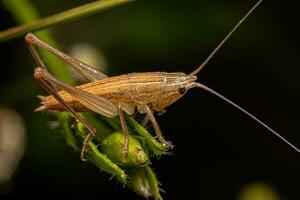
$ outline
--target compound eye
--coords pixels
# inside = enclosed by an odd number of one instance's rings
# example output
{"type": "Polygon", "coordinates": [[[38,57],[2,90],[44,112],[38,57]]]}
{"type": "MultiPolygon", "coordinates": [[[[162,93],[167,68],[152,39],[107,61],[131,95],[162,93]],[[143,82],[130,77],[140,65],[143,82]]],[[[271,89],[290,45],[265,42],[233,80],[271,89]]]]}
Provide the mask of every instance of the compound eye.
{"type": "Polygon", "coordinates": [[[184,87],[178,89],[179,94],[182,94],[180,95],[186,94],[184,93],[188,90],[184,87]]]}

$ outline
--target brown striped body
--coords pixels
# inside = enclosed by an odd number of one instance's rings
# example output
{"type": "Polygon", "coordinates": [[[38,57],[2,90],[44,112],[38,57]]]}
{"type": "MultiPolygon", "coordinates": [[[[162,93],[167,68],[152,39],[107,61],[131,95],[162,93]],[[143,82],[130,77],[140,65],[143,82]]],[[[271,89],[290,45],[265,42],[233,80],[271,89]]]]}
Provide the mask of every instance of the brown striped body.
{"type": "MultiPolygon", "coordinates": [[[[180,92],[181,88],[189,89],[196,79],[196,77],[182,73],[151,72],[150,72],[145,73],[132,73],[125,75],[116,76],[103,79],[77,86],[75,87],[77,88],[90,93],[101,97],[111,102],[116,105],[120,104],[128,110],[132,110],[127,114],[133,114],[134,108],[137,107],[139,112],[143,113],[143,105],[149,105],[154,110],[159,112],[180,98],[185,92],[180,92]]],[[[74,110],[79,112],[89,110],[80,103],[71,95],[64,91],[60,91],[58,94],[63,98],[65,102],[69,104],[74,110]]],[[[64,111],[64,108],[52,95],[45,97],[41,103],[47,110],[58,111],[64,111]]]]}

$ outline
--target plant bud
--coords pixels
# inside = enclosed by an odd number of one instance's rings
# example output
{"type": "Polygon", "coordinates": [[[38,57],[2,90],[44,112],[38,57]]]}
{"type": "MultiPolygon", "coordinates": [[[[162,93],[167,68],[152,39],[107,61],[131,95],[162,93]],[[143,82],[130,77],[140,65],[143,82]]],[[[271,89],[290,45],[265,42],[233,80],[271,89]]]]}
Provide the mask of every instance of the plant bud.
{"type": "Polygon", "coordinates": [[[129,137],[128,156],[123,155],[122,151],[124,146],[125,139],[123,133],[117,132],[115,132],[105,138],[102,142],[102,149],[103,153],[107,155],[108,159],[109,158],[118,165],[121,166],[128,168],[132,168],[141,167],[145,166],[149,164],[149,159],[146,153],[137,139],[129,135],[129,137]]]}

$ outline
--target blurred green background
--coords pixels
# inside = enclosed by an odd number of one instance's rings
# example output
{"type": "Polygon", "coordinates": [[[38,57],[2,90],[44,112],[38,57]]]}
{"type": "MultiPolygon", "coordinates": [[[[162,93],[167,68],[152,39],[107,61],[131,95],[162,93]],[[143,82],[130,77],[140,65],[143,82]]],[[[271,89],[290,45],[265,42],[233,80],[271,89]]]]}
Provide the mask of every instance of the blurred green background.
{"type": "MultiPolygon", "coordinates": [[[[176,147],[172,156],[165,156],[153,161],[152,165],[166,193],[162,195],[166,199],[223,199],[256,200],[299,199],[300,155],[255,122],[213,96],[200,90],[193,89],[182,99],[168,109],[166,114],[157,118],[162,130],[165,134],[167,139],[172,140],[176,147]]],[[[110,76],[135,72],[158,71],[180,71],[188,73],[195,69],[256,1],[223,1],[219,0],[183,1],[166,1],[138,1],[125,5],[76,21],[54,27],[49,29],[63,51],[74,53],[74,48],[83,44],[102,60],[94,61],[108,67],[102,69],[110,76]]],[[[299,125],[300,101],[299,21],[297,1],[265,1],[199,75],[199,80],[237,103],[268,124],[299,147],[300,146],[299,125]]],[[[118,184],[107,175],[88,163],[81,162],[78,154],[68,147],[56,131],[49,128],[55,119],[51,114],[32,112],[39,104],[36,95],[45,93],[33,78],[34,63],[22,37],[0,44],[1,58],[0,88],[1,94],[0,105],[14,110],[20,114],[25,123],[27,137],[25,153],[15,174],[11,180],[0,185],[0,195],[6,198],[14,197],[20,194],[35,197],[49,196],[110,198],[139,199],[136,195],[118,184]]],[[[32,0],[42,17],[48,16],[92,1],[76,0],[71,1],[63,0],[32,0]]],[[[0,4],[0,30],[15,26],[15,21],[7,9],[0,4]]],[[[84,54],[79,51],[78,56],[84,54]]]]}

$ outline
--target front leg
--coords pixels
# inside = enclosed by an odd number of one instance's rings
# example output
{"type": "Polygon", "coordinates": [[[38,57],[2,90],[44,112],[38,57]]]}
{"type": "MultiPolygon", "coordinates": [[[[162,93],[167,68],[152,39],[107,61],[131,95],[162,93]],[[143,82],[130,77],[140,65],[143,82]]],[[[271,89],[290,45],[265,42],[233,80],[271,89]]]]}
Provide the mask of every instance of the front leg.
{"type": "Polygon", "coordinates": [[[173,149],[174,147],[174,146],[171,142],[164,139],[163,135],[155,118],[152,111],[148,105],[143,105],[141,109],[141,106],[140,109],[147,113],[147,117],[151,122],[156,133],[158,140],[164,145],[166,149],[173,149]]]}
{"type": "MultiPolygon", "coordinates": [[[[146,127],[148,124],[150,120],[149,117],[149,115],[145,115],[143,119],[140,124],[144,127],[146,127]]],[[[158,111],[157,115],[160,116],[166,113],[166,110],[163,110],[159,112],[158,111]]]]}

